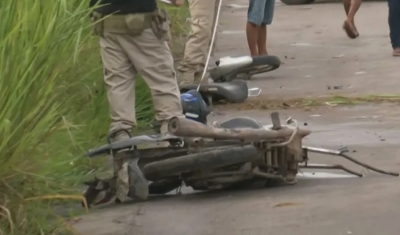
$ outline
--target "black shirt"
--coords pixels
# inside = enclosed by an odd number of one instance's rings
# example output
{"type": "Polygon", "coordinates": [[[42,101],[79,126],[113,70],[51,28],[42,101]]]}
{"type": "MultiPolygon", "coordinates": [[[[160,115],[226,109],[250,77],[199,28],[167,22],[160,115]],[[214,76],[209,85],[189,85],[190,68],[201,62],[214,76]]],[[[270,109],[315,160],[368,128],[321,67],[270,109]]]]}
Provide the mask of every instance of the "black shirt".
{"type": "Polygon", "coordinates": [[[119,14],[143,13],[150,12],[156,10],[157,6],[156,0],[90,0],[90,7],[91,7],[97,4],[102,5],[106,5],[97,8],[96,11],[97,12],[103,15],[107,15],[112,13],[119,14]]]}

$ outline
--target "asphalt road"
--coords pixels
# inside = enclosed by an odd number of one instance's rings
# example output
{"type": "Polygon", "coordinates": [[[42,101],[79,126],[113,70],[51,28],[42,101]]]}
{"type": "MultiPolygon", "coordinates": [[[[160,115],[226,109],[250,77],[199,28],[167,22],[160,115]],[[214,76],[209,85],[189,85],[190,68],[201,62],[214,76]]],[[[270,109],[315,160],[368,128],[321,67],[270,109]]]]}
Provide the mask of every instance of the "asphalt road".
{"type": "MultiPolygon", "coordinates": [[[[298,185],[274,188],[266,188],[259,184],[245,190],[201,193],[194,193],[188,190],[182,195],[171,195],[153,198],[147,203],[132,203],[95,210],[75,222],[74,226],[81,234],[90,235],[188,235],[262,234],[275,235],[349,235],[398,235],[400,231],[400,178],[376,174],[338,158],[311,155],[312,163],[340,163],[364,174],[364,178],[356,178],[339,171],[312,171],[299,175],[298,185]]],[[[338,3],[325,2],[302,6],[285,6],[277,2],[274,23],[269,32],[270,53],[280,56],[286,63],[278,70],[261,76],[250,84],[262,87],[264,96],[285,97],[298,97],[328,95],[332,91],[325,88],[330,85],[341,85],[345,88],[333,91],[342,94],[356,95],[373,93],[382,94],[397,92],[398,76],[398,58],[392,58],[387,25],[387,7],[385,2],[365,2],[356,18],[361,37],[353,41],[347,38],[341,28],[344,18],[343,7],[338,3]]],[[[282,118],[293,116],[303,125],[315,132],[304,140],[307,145],[335,148],[347,146],[354,157],[387,170],[400,171],[400,133],[398,129],[400,113],[398,104],[374,106],[342,107],[322,107],[309,110],[281,110],[282,118]]],[[[216,56],[248,54],[244,30],[247,9],[240,7],[247,4],[247,0],[224,0],[225,4],[237,4],[235,8],[225,6],[216,56]]],[[[235,116],[250,116],[268,124],[269,112],[260,110],[242,112],[231,110],[212,117],[213,120],[222,120],[235,116]]]]}

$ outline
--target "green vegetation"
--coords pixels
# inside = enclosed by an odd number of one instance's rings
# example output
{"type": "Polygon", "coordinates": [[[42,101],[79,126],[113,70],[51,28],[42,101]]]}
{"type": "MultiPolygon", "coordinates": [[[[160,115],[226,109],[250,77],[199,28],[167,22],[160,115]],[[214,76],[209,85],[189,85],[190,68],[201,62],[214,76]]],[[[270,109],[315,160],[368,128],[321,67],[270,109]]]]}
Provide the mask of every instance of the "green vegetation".
{"type": "MultiPolygon", "coordinates": [[[[103,142],[108,126],[108,108],[106,94],[102,80],[102,70],[97,38],[93,36],[88,17],[88,1],[70,0],[17,0],[0,0],[0,27],[0,211],[0,235],[66,234],[70,229],[61,218],[52,216],[55,203],[81,200],[80,194],[76,189],[82,176],[93,167],[91,162],[81,156],[87,149],[103,142]]],[[[152,113],[148,90],[144,88],[144,83],[139,79],[137,93],[137,107],[138,119],[143,123],[151,120],[152,113]]],[[[187,15],[187,8],[170,8],[173,25],[174,35],[182,33],[187,15]]]]}

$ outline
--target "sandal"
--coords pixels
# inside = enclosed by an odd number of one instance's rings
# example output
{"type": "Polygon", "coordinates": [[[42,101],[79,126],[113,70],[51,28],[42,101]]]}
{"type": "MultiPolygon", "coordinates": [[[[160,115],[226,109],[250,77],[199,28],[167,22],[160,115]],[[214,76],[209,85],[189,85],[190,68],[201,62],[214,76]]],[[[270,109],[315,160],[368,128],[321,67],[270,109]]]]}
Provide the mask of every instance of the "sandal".
{"type": "Polygon", "coordinates": [[[354,39],[358,37],[359,35],[359,34],[355,26],[355,25],[350,22],[346,20],[345,22],[344,20],[343,28],[348,36],[349,38],[354,39]]]}

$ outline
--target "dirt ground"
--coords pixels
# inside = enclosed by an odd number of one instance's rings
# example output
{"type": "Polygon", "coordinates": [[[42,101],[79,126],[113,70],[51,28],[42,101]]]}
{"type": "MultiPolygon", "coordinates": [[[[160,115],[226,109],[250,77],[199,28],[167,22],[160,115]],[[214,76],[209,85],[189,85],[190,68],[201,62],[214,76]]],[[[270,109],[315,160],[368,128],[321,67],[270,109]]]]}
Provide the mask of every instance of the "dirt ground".
{"type": "MultiPolygon", "coordinates": [[[[398,235],[400,230],[400,208],[399,204],[400,186],[399,178],[376,174],[336,157],[325,157],[314,154],[310,156],[312,163],[339,163],[364,174],[363,178],[353,177],[341,171],[307,171],[299,174],[298,185],[274,188],[266,188],[259,184],[245,190],[201,193],[195,193],[186,188],[182,195],[170,195],[152,198],[147,203],[132,203],[95,210],[75,223],[74,228],[84,235],[217,235],[221,234],[270,235],[344,235],[348,234],[373,235],[379,234],[398,235]]],[[[373,94],[385,94],[397,92],[398,62],[396,58],[392,58],[387,25],[387,6],[385,2],[365,2],[360,11],[357,20],[360,38],[353,40],[347,39],[341,27],[344,16],[342,5],[337,2],[326,2],[303,6],[286,6],[277,1],[274,22],[269,32],[270,53],[280,56],[285,63],[280,69],[260,76],[249,84],[263,88],[263,95],[277,97],[298,97],[327,95],[331,92],[348,95],[373,94]],[[328,90],[326,86],[344,86],[338,90],[328,90]]],[[[400,171],[400,133],[396,130],[400,119],[399,104],[389,104],[333,107],[325,106],[306,110],[300,109],[279,110],[282,119],[292,116],[298,120],[299,124],[315,132],[304,140],[306,145],[335,148],[347,146],[354,157],[386,170],[400,171]]],[[[247,0],[225,0],[216,56],[241,55],[248,53],[244,31],[247,0]]],[[[222,121],[234,116],[249,116],[268,124],[270,110],[224,111],[211,117],[211,121],[215,120],[222,121]]]]}

